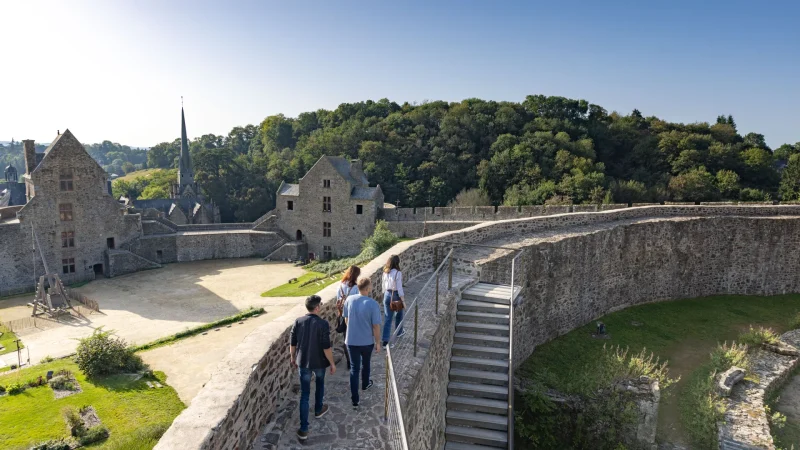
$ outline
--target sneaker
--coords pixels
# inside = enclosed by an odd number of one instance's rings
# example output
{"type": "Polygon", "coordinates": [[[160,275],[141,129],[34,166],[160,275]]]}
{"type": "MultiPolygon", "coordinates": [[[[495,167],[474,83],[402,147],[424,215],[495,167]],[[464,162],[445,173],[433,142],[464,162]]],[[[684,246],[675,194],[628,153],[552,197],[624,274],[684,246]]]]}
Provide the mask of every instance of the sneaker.
{"type": "Polygon", "coordinates": [[[369,382],[366,387],[365,387],[361,390],[366,391],[373,387],[374,383],[373,380],[369,380],[369,382]]]}
{"type": "Polygon", "coordinates": [[[308,439],[308,431],[303,431],[298,429],[297,434],[297,436],[300,441],[304,441],[308,439]]]}
{"type": "Polygon", "coordinates": [[[352,405],[354,410],[358,410],[359,406],[359,404],[357,403],[353,403],[352,405]]]}
{"type": "Polygon", "coordinates": [[[386,348],[388,344],[388,341],[383,341],[382,344],[382,348],[386,348]]]}
{"type": "Polygon", "coordinates": [[[328,411],[329,410],[329,406],[327,405],[323,405],[321,412],[317,413],[314,414],[315,418],[320,418],[325,415],[328,411]]]}
{"type": "Polygon", "coordinates": [[[401,330],[396,336],[398,338],[399,338],[405,335],[406,333],[405,329],[401,330]]]}

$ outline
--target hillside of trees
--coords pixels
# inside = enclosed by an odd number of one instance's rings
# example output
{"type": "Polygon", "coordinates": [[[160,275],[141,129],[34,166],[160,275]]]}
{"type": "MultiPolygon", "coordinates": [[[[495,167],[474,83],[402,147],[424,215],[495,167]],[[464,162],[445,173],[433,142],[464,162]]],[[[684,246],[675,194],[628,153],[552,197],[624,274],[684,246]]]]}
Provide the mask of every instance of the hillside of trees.
{"type": "MultiPolygon", "coordinates": [[[[84,144],[87,151],[109,174],[123,175],[127,173],[145,168],[147,161],[147,150],[135,148],[108,141],[95,144],[84,144]]],[[[0,176],[2,176],[3,169],[9,165],[15,166],[21,175],[25,170],[22,141],[12,141],[9,145],[0,146],[0,176]]],[[[37,152],[44,152],[48,145],[35,143],[37,152]]]]}
{"type": "MultiPolygon", "coordinates": [[[[533,95],[518,103],[470,99],[457,103],[438,102],[399,105],[386,99],[341,105],[336,109],[302,113],[296,118],[269,116],[257,126],[235,127],[227,136],[203,135],[190,143],[197,177],[209,197],[221,206],[223,220],[252,220],[274,206],[274,192],[281,180],[294,183],[324,154],[363,159],[370,182],[381,184],[387,201],[405,206],[447,205],[461,192],[479,189],[478,195],[466,196],[493,205],[623,202],[695,201],[800,199],[800,143],[783,145],[774,151],[766,145],[763,135],[755,133],[739,134],[733,116],[718,116],[714,122],[672,123],[653,117],[646,117],[636,110],[625,116],[581,100],[533,95]]],[[[157,145],[148,152],[147,167],[175,167],[180,144],[178,140],[157,145]]]]}
{"type": "MultiPolygon", "coordinates": [[[[800,142],[769,149],[761,133],[740,134],[733,117],[721,115],[712,122],[672,123],[636,111],[624,116],[583,100],[533,95],[518,103],[469,99],[456,103],[437,101],[414,105],[381,100],[339,105],[338,109],[306,112],[293,119],[278,115],[267,117],[257,126],[235,127],[227,136],[203,135],[189,143],[197,179],[210,199],[220,206],[223,221],[250,221],[274,207],[274,193],[281,181],[296,182],[323,154],[362,159],[370,181],[381,185],[387,201],[401,206],[446,205],[458,197],[483,204],[510,205],[574,203],[749,200],[800,200],[800,142]]],[[[86,147],[103,166],[120,174],[133,167],[175,169],[181,140],[157,144],[147,152],[106,143],[86,147]]],[[[134,197],[147,189],[146,179],[138,185],[125,187],[134,197]]]]}

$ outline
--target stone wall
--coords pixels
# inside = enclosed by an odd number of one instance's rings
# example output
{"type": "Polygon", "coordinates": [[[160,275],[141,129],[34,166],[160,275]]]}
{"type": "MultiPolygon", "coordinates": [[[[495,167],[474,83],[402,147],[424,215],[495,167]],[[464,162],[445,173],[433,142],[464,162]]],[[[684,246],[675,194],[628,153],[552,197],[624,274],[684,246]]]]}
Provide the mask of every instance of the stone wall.
{"type": "Polygon", "coordinates": [[[429,236],[445,232],[458,230],[476,225],[482,222],[466,221],[444,221],[430,222],[397,221],[393,222],[387,222],[389,229],[401,238],[418,238],[423,236],[423,229],[425,236],[429,236]]]}
{"type": "Polygon", "coordinates": [[[245,230],[226,232],[207,232],[179,233],[175,236],[178,262],[212,259],[237,258],[258,256],[265,257],[271,248],[282,239],[275,233],[245,230]]]}
{"type": "MultiPolygon", "coordinates": [[[[793,251],[800,239],[800,206],[651,206],[594,213],[577,213],[485,223],[460,230],[400,243],[362,268],[362,273],[371,277],[375,286],[380,278],[381,268],[389,254],[400,255],[405,276],[409,279],[432,270],[436,253],[440,262],[450,246],[437,240],[477,243],[505,239],[517,240],[516,246],[525,249],[519,265],[526,282],[515,317],[515,363],[524,359],[539,345],[612,310],[645,302],[726,292],[761,294],[799,291],[795,274],[800,267],[800,255],[793,251]],[[541,240],[524,238],[534,233],[541,233],[541,240]]],[[[247,449],[262,427],[271,420],[281,399],[290,392],[292,382],[286,362],[288,328],[305,310],[301,305],[255,331],[230,353],[192,403],[175,421],[156,449],[247,449]]],[[[486,281],[507,282],[510,253],[500,251],[484,262],[479,276],[486,281]]],[[[332,321],[337,285],[320,290],[325,317],[332,321]]],[[[403,415],[430,413],[415,409],[403,415]]],[[[420,422],[421,430],[430,426],[420,422]]]]}
{"type": "Polygon", "coordinates": [[[510,206],[446,207],[394,208],[385,209],[384,214],[384,219],[389,222],[420,222],[451,221],[478,222],[504,220],[552,215],[573,212],[593,212],[627,208],[628,204],[607,204],[599,205],[593,204],[591,205],[536,205],[516,207],[510,206]]]}
{"type": "Polygon", "coordinates": [[[112,277],[143,270],[159,268],[161,265],[126,250],[108,250],[108,268],[109,276],[112,277]]]}

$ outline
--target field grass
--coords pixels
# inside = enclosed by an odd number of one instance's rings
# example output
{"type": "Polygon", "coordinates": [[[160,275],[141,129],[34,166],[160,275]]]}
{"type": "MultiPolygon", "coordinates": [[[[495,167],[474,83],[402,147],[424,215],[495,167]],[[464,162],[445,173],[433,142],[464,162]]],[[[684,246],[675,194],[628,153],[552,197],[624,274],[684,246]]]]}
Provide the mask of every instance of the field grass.
{"type": "MultiPolygon", "coordinates": [[[[3,333],[0,336],[0,346],[5,347],[4,349],[0,350],[0,355],[1,355],[17,351],[17,345],[16,341],[17,337],[14,333],[0,326],[0,333],[3,333]]],[[[24,346],[20,340],[20,348],[24,348],[24,346]]]]}
{"type": "Polygon", "coordinates": [[[324,273],[316,272],[311,271],[299,277],[296,282],[284,284],[261,294],[262,297],[305,297],[316,293],[331,284],[339,280],[339,276],[335,275],[318,282],[301,287],[304,282],[320,277],[326,276],[324,273]]]}
{"type": "MultiPolygon", "coordinates": [[[[17,395],[0,397],[0,448],[21,450],[41,441],[67,436],[66,426],[61,414],[61,409],[66,406],[80,407],[86,405],[93,406],[104,425],[108,426],[111,436],[104,442],[90,447],[100,449],[114,449],[131,448],[124,443],[144,439],[148,444],[137,448],[152,448],[156,440],[152,439],[153,428],[164,430],[185,407],[174,390],[168,386],[158,389],[150,389],[144,380],[132,381],[128,376],[120,375],[87,380],[71,359],[63,359],[12,373],[0,375],[0,384],[7,385],[45,375],[48,370],[68,369],[72,371],[81,387],[83,392],[58,400],[54,399],[52,390],[47,386],[28,389],[17,395]],[[147,439],[140,435],[148,429],[152,435],[147,439]]],[[[154,374],[164,385],[167,377],[159,371],[154,374]]]]}
{"type": "Polygon", "coordinates": [[[146,178],[151,176],[154,172],[162,170],[166,170],[167,169],[153,168],[145,169],[128,173],[124,176],[117,178],[117,180],[122,180],[130,182],[137,178],[146,178]]]}
{"type": "MultiPolygon", "coordinates": [[[[595,339],[590,336],[596,327],[594,321],[537,348],[534,353],[521,367],[520,375],[562,392],[575,393],[599,387],[601,380],[593,374],[601,372],[598,368],[603,345],[617,345],[630,348],[630,352],[638,352],[645,348],[663,360],[669,361],[670,376],[683,378],[674,387],[672,395],[662,396],[659,414],[659,435],[663,433],[662,426],[679,421],[680,411],[679,404],[686,404],[682,398],[688,394],[687,385],[697,379],[708,365],[710,352],[720,343],[735,340],[751,327],[770,327],[779,334],[787,331],[800,309],[800,295],[765,296],[720,296],[655,303],[630,308],[607,315],[599,319],[606,324],[610,339],[595,339]]],[[[667,437],[680,439],[685,436],[684,430],[678,425],[675,434],[667,437]]]]}

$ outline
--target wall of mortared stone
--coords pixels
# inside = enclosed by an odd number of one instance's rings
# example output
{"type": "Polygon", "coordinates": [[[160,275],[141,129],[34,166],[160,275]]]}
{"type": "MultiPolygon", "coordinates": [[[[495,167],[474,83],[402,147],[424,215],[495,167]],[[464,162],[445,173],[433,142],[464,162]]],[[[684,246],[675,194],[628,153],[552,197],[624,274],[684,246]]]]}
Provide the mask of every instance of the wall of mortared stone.
{"type": "Polygon", "coordinates": [[[448,231],[452,231],[474,226],[481,222],[459,221],[450,221],[428,222],[429,223],[419,222],[407,221],[405,222],[387,222],[389,229],[401,238],[417,238],[422,236],[424,229],[426,237],[448,231]]]}
{"type": "Polygon", "coordinates": [[[178,262],[177,241],[176,243],[177,234],[161,234],[155,235],[145,236],[132,242],[129,249],[130,251],[151,261],[161,264],[178,262]]]}
{"type": "Polygon", "coordinates": [[[235,231],[233,232],[212,232],[178,233],[176,237],[177,260],[180,262],[213,259],[236,258],[260,256],[264,257],[273,246],[279,242],[280,238],[276,233],[252,231],[235,231]]]}
{"type": "Polygon", "coordinates": [[[389,208],[384,211],[384,217],[386,221],[391,223],[400,222],[419,222],[458,221],[473,222],[494,221],[543,216],[573,212],[593,212],[627,208],[628,204],[605,204],[599,205],[591,204],[589,205],[538,205],[515,207],[517,206],[497,206],[463,207],[389,208]]]}
{"type": "MultiPolygon", "coordinates": [[[[518,365],[531,354],[537,346],[613,311],[650,302],[725,294],[766,295],[800,292],[800,256],[795,250],[800,244],[800,219],[792,217],[703,217],[665,219],[639,223],[603,224],[572,234],[554,237],[525,246],[517,267],[517,283],[523,283],[523,290],[514,314],[515,361],[518,365]]],[[[481,266],[481,279],[487,282],[509,284],[511,252],[481,266]]]]}
{"type": "Polygon", "coordinates": [[[160,265],[126,250],[108,250],[108,271],[110,277],[118,276],[143,270],[160,268],[160,265]]]}
{"type": "MultiPolygon", "coordinates": [[[[304,308],[299,305],[274,321],[256,330],[229,354],[187,409],[181,413],[156,447],[160,450],[176,448],[197,449],[244,449],[251,445],[263,426],[272,419],[276,408],[286,395],[291,395],[291,387],[294,382],[288,371],[285,359],[288,331],[295,319],[304,313],[304,308]]],[[[480,224],[469,228],[398,244],[362,268],[362,273],[370,276],[374,285],[379,281],[382,265],[390,254],[400,254],[406,277],[410,279],[433,270],[435,250],[440,261],[448,247],[434,241],[441,239],[469,243],[477,243],[496,238],[534,231],[546,231],[558,235],[558,230],[581,226],[612,226],[614,222],[650,218],[660,222],[659,218],[721,217],[719,221],[740,219],[735,216],[767,217],[780,216],[784,219],[763,219],[771,223],[781,220],[797,222],[800,215],[800,206],[727,206],[653,206],[642,208],[630,208],[597,213],[578,213],[480,224]]],[[[515,360],[521,360],[532,352],[539,339],[551,339],[568,330],[569,322],[561,323],[565,327],[540,326],[538,321],[527,327],[519,323],[521,316],[531,315],[534,302],[525,301],[515,321],[516,333],[523,339],[515,339],[515,360]]],[[[567,299],[566,306],[552,302],[542,303],[537,307],[542,312],[573,308],[580,312],[584,308],[600,311],[598,299],[584,304],[562,293],[567,299]]],[[[323,298],[323,313],[332,321],[337,286],[333,284],[317,293],[323,298]]],[[[683,254],[688,243],[682,236],[672,236],[677,251],[683,254]]],[[[571,270],[566,268],[557,286],[546,288],[551,290],[568,285],[571,270]]],[[[756,243],[748,241],[733,243],[748,248],[757,247],[756,243]]],[[[404,415],[430,413],[423,410],[405,410],[404,415]]],[[[480,275],[490,281],[490,267],[485,267],[480,275]]],[[[604,265],[613,265],[618,262],[610,257],[604,260],[604,265]]],[[[582,314],[582,320],[572,321],[585,323],[589,314],[582,314]]],[[[693,222],[709,225],[707,221],[687,220],[693,222]]],[[[529,298],[528,288],[522,297],[529,298]]],[[[574,283],[581,287],[580,279],[574,283]]],[[[616,244],[626,245],[624,241],[616,244]]]]}

